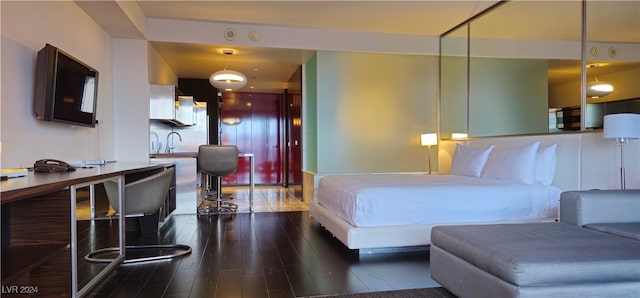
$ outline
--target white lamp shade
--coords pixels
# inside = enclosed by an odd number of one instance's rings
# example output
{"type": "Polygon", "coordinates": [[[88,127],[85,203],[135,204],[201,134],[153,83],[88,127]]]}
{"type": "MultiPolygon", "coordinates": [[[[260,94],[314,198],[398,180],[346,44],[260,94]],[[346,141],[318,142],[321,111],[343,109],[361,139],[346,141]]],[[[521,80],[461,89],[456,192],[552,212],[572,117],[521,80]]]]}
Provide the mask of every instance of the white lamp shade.
{"type": "Polygon", "coordinates": [[[587,97],[602,97],[610,94],[614,89],[612,85],[608,83],[600,81],[592,81],[587,83],[587,88],[586,93],[587,97]]]}
{"type": "Polygon", "coordinates": [[[428,133],[426,134],[421,134],[421,145],[423,146],[427,146],[436,145],[437,143],[437,134],[435,133],[428,133]]]}
{"type": "Polygon", "coordinates": [[[621,113],[617,114],[610,114],[604,116],[604,139],[613,139],[622,138],[635,139],[640,138],[640,114],[626,113],[621,113]]]}
{"type": "Polygon", "coordinates": [[[247,81],[246,77],[241,73],[236,71],[230,70],[222,70],[216,72],[210,76],[209,81],[211,85],[219,89],[230,90],[238,89],[243,87],[246,85],[247,81]]]}

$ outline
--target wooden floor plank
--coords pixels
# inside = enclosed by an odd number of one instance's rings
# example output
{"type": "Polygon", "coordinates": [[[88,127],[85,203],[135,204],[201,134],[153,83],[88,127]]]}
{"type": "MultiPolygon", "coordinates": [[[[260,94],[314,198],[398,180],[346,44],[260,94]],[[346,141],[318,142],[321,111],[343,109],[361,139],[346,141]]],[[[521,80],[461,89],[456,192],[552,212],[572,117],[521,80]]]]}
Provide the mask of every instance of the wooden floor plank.
{"type": "Polygon", "coordinates": [[[178,259],[146,264],[121,266],[95,289],[92,296],[97,297],[120,296],[126,294],[144,293],[144,297],[289,297],[345,294],[438,286],[429,276],[429,251],[375,254],[361,258],[346,247],[310,218],[308,211],[242,214],[216,216],[173,215],[156,237],[127,235],[127,243],[178,243],[191,245],[193,253],[178,259]]]}
{"type": "Polygon", "coordinates": [[[269,296],[266,284],[265,275],[242,275],[242,298],[261,298],[269,296]]]}

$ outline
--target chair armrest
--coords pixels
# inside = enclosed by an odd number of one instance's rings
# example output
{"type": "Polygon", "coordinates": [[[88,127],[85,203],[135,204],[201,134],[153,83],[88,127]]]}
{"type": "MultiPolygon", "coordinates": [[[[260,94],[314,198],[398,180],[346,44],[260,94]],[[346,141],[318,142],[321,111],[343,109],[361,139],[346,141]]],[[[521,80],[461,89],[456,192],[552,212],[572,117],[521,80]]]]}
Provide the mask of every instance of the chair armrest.
{"type": "Polygon", "coordinates": [[[566,223],[582,226],[595,223],[617,223],[640,222],[640,190],[591,190],[589,191],[569,191],[561,193],[560,206],[560,221],[566,223]]]}

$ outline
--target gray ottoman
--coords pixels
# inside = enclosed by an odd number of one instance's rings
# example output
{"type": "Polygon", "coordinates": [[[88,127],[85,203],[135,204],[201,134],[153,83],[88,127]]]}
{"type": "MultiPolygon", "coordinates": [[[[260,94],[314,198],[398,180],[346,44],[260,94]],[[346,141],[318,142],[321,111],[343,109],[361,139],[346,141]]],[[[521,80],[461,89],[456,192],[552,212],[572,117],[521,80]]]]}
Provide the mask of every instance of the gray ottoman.
{"type": "Polygon", "coordinates": [[[629,238],[591,230],[564,223],[534,223],[526,224],[439,226],[433,228],[430,252],[430,268],[432,278],[454,294],[461,297],[640,297],[640,241],[629,238]]]}

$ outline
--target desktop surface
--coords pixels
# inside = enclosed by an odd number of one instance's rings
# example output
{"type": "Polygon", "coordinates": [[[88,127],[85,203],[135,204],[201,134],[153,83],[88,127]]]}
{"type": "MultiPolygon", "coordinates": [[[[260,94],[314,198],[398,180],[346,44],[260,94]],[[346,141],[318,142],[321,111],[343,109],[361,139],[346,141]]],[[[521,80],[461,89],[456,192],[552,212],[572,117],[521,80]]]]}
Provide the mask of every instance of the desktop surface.
{"type": "Polygon", "coordinates": [[[26,176],[8,179],[1,181],[0,187],[1,191],[0,196],[0,203],[5,204],[26,197],[30,197],[57,190],[63,189],[71,185],[84,183],[101,178],[124,174],[124,175],[143,171],[152,170],[156,168],[162,168],[173,163],[171,162],[123,162],[121,163],[109,163],[102,165],[79,167],[76,171],[68,172],[39,172],[29,171],[26,176]]]}

